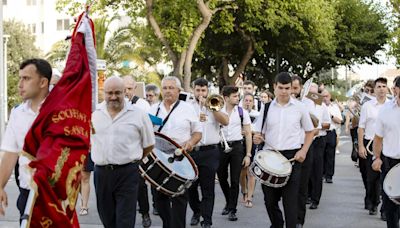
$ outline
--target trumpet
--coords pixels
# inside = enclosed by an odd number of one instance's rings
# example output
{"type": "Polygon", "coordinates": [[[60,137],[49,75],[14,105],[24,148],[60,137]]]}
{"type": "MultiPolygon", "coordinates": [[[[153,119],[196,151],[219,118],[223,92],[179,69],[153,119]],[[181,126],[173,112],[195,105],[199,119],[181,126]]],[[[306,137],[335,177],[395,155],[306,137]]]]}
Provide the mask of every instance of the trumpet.
{"type": "Polygon", "coordinates": [[[224,152],[227,153],[231,152],[232,150],[232,149],[229,145],[227,141],[223,132],[222,128],[220,128],[220,133],[222,140],[221,144],[222,143],[224,147],[224,152]]]}
{"type": "Polygon", "coordinates": [[[207,97],[205,104],[206,108],[210,111],[219,111],[223,108],[224,104],[224,100],[222,96],[218,94],[212,94],[207,97]]]}

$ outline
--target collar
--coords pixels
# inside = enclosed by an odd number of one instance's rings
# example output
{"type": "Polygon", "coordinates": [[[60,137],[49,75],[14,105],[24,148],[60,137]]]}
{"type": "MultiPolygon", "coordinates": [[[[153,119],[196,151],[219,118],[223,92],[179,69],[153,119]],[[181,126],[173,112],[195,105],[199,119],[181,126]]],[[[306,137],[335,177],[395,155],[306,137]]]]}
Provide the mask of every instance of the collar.
{"type": "MultiPolygon", "coordinates": [[[[179,100],[176,101],[170,105],[170,109],[171,111],[172,107],[174,107],[174,106],[178,101],[179,100]]],[[[163,100],[160,104],[160,106],[161,106],[165,109],[166,109],[165,106],[165,104],[163,100]]]]}
{"type": "MultiPolygon", "coordinates": [[[[122,110],[117,114],[117,116],[126,112],[129,110],[133,110],[132,109],[133,106],[128,103],[130,102],[124,99],[124,106],[122,110]]],[[[98,109],[103,112],[108,114],[107,106],[106,105],[106,101],[104,101],[99,105],[98,109]]]]}
{"type": "Polygon", "coordinates": [[[44,99],[43,99],[39,105],[38,109],[38,113],[36,113],[32,110],[31,106],[32,104],[31,100],[26,100],[22,105],[22,110],[25,112],[29,112],[35,114],[35,115],[39,113],[40,111],[40,109],[46,98],[44,99]]]}
{"type": "Polygon", "coordinates": [[[280,105],[277,101],[277,98],[273,98],[275,99],[270,103],[273,105],[274,105],[282,107],[286,107],[290,105],[294,105],[296,101],[296,99],[290,96],[288,103],[284,105],[280,105]]]}

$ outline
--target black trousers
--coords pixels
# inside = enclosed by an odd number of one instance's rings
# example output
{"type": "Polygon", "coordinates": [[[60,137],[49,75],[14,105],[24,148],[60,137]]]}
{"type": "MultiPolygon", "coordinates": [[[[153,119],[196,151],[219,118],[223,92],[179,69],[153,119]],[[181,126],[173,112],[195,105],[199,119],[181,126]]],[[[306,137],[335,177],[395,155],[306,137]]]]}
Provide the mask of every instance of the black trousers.
{"type": "Polygon", "coordinates": [[[217,173],[219,180],[220,186],[223,192],[226,202],[226,208],[230,211],[236,213],[239,193],[239,187],[240,175],[242,167],[242,163],[244,156],[244,151],[242,143],[236,143],[231,146],[233,150],[228,153],[223,152],[223,149],[221,149],[220,156],[220,162],[219,167],[217,173]],[[228,182],[228,166],[230,169],[230,185],[228,182]]]}
{"type": "Polygon", "coordinates": [[[99,216],[105,228],[120,228],[135,227],[136,210],[139,176],[138,163],[129,163],[129,164],[117,167],[112,169],[105,166],[95,166],[94,171],[94,179],[97,205],[99,216]]]}
{"type": "MultiPolygon", "coordinates": [[[[264,195],[264,200],[267,211],[272,224],[272,228],[283,228],[284,222],[282,214],[278,204],[281,198],[283,199],[283,205],[285,216],[286,228],[295,228],[297,223],[297,213],[298,209],[297,205],[298,199],[299,188],[301,176],[301,164],[296,161],[292,167],[292,172],[289,179],[288,183],[284,187],[278,188],[272,188],[262,184],[262,188],[264,195]]],[[[289,151],[283,151],[281,152],[286,158],[291,159],[295,154],[299,150],[291,150],[289,151]]]]}
{"type": "MultiPolygon", "coordinates": [[[[383,190],[383,203],[385,207],[384,210],[387,220],[387,228],[399,228],[400,208],[400,206],[395,204],[393,201],[392,202],[383,190]]],[[[384,165],[382,169],[382,174],[384,179],[385,178],[390,169],[396,165],[400,163],[400,159],[394,159],[386,157],[385,157],[383,161],[384,165]]]]}
{"type": "Polygon", "coordinates": [[[359,168],[361,175],[365,191],[364,202],[364,207],[368,209],[369,208],[371,207],[370,195],[369,194],[367,182],[367,169],[368,163],[367,159],[366,159],[359,157],[358,158],[359,164],[359,168]]]}
{"type": "Polygon", "coordinates": [[[215,177],[217,170],[219,166],[220,155],[219,146],[208,150],[198,151],[193,151],[191,155],[195,162],[198,168],[199,172],[199,176],[197,180],[191,186],[188,191],[189,197],[189,204],[194,214],[201,214],[206,224],[212,225],[212,217],[214,205],[215,195],[215,177]],[[200,200],[198,189],[199,185],[200,185],[202,199],[200,200]]]}
{"type": "Polygon", "coordinates": [[[358,159],[358,127],[357,127],[350,129],[350,133],[352,141],[352,154],[355,153],[356,153],[355,160],[354,159],[355,163],[358,159]]]}
{"type": "Polygon", "coordinates": [[[20,215],[20,224],[21,222],[22,216],[23,216],[25,211],[26,205],[28,198],[29,194],[29,190],[25,189],[19,187],[20,194],[19,195],[16,204],[18,211],[19,209],[20,215]]]}
{"type": "Polygon", "coordinates": [[[308,196],[308,190],[310,174],[312,169],[312,164],[314,153],[312,146],[310,146],[309,150],[308,150],[306,158],[303,163],[300,164],[301,168],[300,182],[298,200],[298,219],[297,223],[300,224],[304,224],[305,217],[306,213],[306,203],[308,196]]]}
{"type": "MultiPolygon", "coordinates": [[[[149,214],[149,203],[148,190],[147,185],[144,178],[140,176],[139,181],[138,195],[138,199],[139,213],[143,215],[145,214],[149,214]]],[[[151,191],[153,198],[152,196],[153,203],[153,207],[155,207],[154,197],[154,193],[156,190],[152,187],[150,187],[151,191]]]]}
{"type": "MultiPolygon", "coordinates": [[[[373,161],[372,159],[373,155],[368,154],[367,156],[366,163],[366,170],[367,194],[368,198],[367,202],[369,202],[368,209],[371,209],[375,208],[379,205],[380,201],[381,190],[380,177],[380,172],[377,172],[372,169],[372,165],[373,161]]],[[[365,139],[364,140],[364,145],[366,148],[369,141],[365,139]]],[[[369,149],[372,151],[372,142],[369,149]]]]}
{"type": "Polygon", "coordinates": [[[174,197],[169,197],[161,192],[157,191],[153,193],[155,198],[156,208],[157,208],[163,223],[163,228],[185,228],[186,224],[186,214],[188,198],[188,193],[186,192],[182,195],[174,197]]]}
{"type": "Polygon", "coordinates": [[[335,155],[337,139],[337,135],[335,130],[331,130],[333,131],[328,131],[326,137],[326,146],[324,156],[324,174],[326,178],[332,178],[334,174],[335,168],[335,155]]]}
{"type": "Polygon", "coordinates": [[[322,193],[323,183],[323,175],[324,157],[324,153],[326,145],[326,136],[320,136],[314,140],[311,147],[313,148],[314,157],[313,155],[312,169],[310,179],[311,184],[310,195],[311,201],[314,203],[319,204],[322,193]]]}

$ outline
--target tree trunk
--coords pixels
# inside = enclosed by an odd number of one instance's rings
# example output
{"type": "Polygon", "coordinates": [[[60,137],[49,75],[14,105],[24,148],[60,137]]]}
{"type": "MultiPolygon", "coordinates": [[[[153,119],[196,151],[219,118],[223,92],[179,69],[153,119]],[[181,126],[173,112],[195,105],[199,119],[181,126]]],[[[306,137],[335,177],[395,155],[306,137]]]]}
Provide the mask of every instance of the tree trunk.
{"type": "Polygon", "coordinates": [[[219,87],[221,92],[223,87],[224,86],[228,84],[229,76],[229,69],[228,65],[229,63],[228,59],[224,56],[223,58],[222,56],[221,70],[219,76],[219,87]]]}
{"type": "Polygon", "coordinates": [[[238,76],[240,76],[240,74],[244,73],[246,67],[248,63],[252,57],[254,53],[255,49],[254,48],[254,39],[251,37],[246,35],[248,39],[247,44],[247,49],[240,62],[234,74],[230,80],[233,82],[235,82],[238,76]]]}
{"type": "Polygon", "coordinates": [[[184,64],[184,90],[189,92],[190,88],[191,78],[191,74],[192,60],[195,49],[201,36],[210,23],[212,17],[212,13],[213,13],[209,8],[204,2],[203,0],[197,0],[197,6],[202,16],[202,22],[197,26],[192,35],[187,49],[184,64]]]}

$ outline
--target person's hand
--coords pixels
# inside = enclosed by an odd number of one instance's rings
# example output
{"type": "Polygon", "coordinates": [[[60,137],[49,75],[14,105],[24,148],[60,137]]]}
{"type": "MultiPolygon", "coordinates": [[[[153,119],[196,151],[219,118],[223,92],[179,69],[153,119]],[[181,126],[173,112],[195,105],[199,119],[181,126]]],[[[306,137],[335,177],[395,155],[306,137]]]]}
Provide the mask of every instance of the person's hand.
{"type": "Polygon", "coordinates": [[[245,156],[243,159],[242,164],[244,168],[248,167],[250,164],[250,157],[249,156],[245,156]]]}
{"type": "Polygon", "coordinates": [[[183,148],[185,151],[189,152],[193,150],[193,146],[191,142],[189,141],[188,141],[184,143],[183,148]]]}
{"type": "Polygon", "coordinates": [[[0,188],[0,214],[1,216],[5,216],[5,209],[8,205],[8,200],[6,192],[5,193],[4,189],[0,188]]]}
{"type": "Polygon", "coordinates": [[[294,157],[295,160],[301,163],[303,163],[306,158],[307,153],[308,152],[302,149],[297,152],[296,153],[294,157]]]}
{"type": "Polygon", "coordinates": [[[382,161],[380,158],[376,158],[373,162],[372,164],[372,168],[374,171],[381,172],[381,167],[383,162],[382,161]]]}
{"type": "Polygon", "coordinates": [[[360,145],[359,148],[358,153],[361,158],[366,159],[367,157],[367,153],[366,148],[362,145],[360,145]]]}
{"type": "Polygon", "coordinates": [[[264,143],[264,139],[260,133],[255,133],[253,136],[253,143],[256,145],[258,145],[262,143],[263,141],[264,143]]]}

